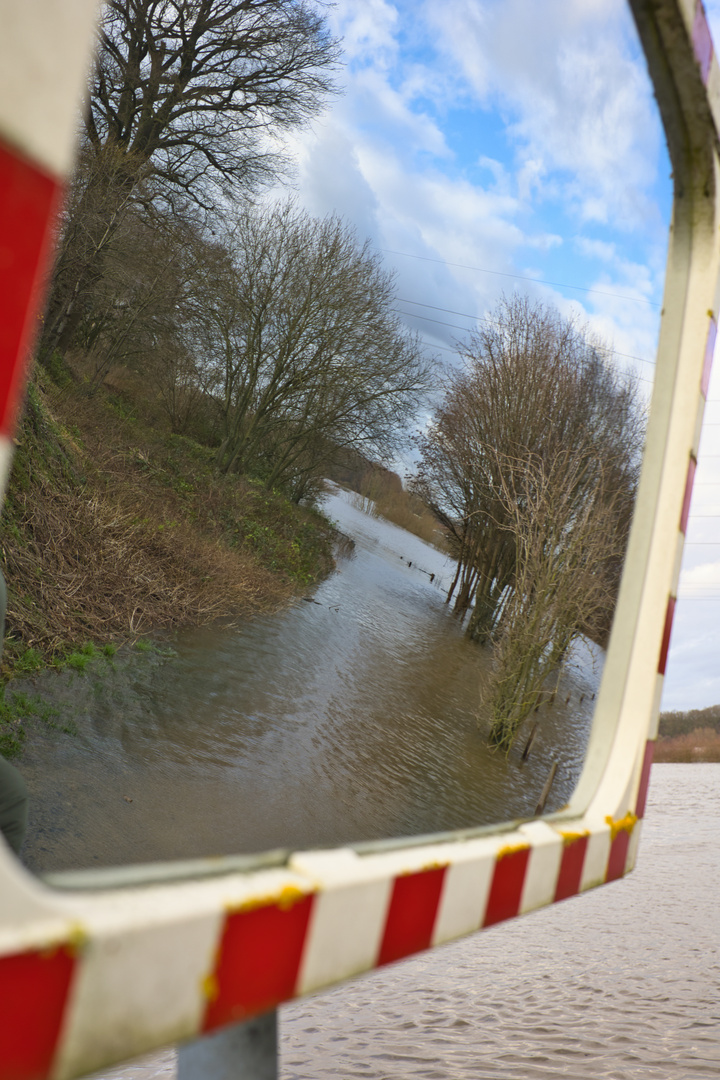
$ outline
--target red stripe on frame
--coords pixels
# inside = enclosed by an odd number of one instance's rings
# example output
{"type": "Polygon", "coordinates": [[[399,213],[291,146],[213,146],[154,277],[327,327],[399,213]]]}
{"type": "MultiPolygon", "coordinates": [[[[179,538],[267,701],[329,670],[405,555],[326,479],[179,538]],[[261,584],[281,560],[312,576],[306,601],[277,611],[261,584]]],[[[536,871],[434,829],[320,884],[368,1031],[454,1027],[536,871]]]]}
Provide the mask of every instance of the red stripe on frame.
{"type": "Polygon", "coordinates": [[[263,1013],[294,996],[314,896],[303,895],[292,903],[270,905],[230,914],[226,919],[216,968],[206,987],[209,1000],[202,1026],[204,1032],[263,1013]]]}
{"type": "Polygon", "coordinates": [[[556,902],[577,894],[580,890],[581,879],[588,842],[588,835],[581,835],[576,838],[565,842],[554,900],[556,902]]]}
{"type": "Polygon", "coordinates": [[[635,813],[638,819],[642,819],[644,816],[649,785],[650,774],[654,751],[654,742],[648,739],[645,750],[635,813]]]}
{"type": "Polygon", "coordinates": [[[12,435],[15,425],[17,404],[23,390],[26,366],[36,333],[42,300],[41,289],[50,251],[51,231],[61,191],[59,184],[0,143],[0,432],[12,435]]]}
{"type": "Polygon", "coordinates": [[[41,952],[24,953],[0,958],[0,1080],[42,1080],[47,1077],[52,1066],[76,961],[73,949],[65,946],[41,952]]]}
{"type": "Polygon", "coordinates": [[[713,53],[713,46],[712,39],[701,0],[696,0],[696,6],[692,37],[693,50],[700,68],[703,83],[707,84],[713,53]]]}
{"type": "Polygon", "coordinates": [[[667,659],[669,650],[676,600],[672,595],[669,599],[667,609],[661,644],[660,656],[658,666],[658,673],[664,676],[666,669],[667,659]]]}
{"type": "Polygon", "coordinates": [[[612,841],[608,861],[606,877],[606,883],[621,878],[624,874],[630,837],[630,833],[624,829],[621,829],[612,841]]]}
{"type": "Polygon", "coordinates": [[[697,463],[692,456],[689,463],[680,521],[680,531],[685,535],[687,528],[687,524],[690,510],[691,500],[697,463]]]}
{"type": "Polygon", "coordinates": [[[516,916],[519,910],[522,892],[530,851],[528,846],[502,853],[498,856],[495,866],[483,926],[488,926],[503,920],[516,916]]]}
{"type": "Polygon", "coordinates": [[[711,315],[706,342],[703,371],[701,381],[701,391],[704,397],[707,397],[708,390],[714,355],[717,331],[717,323],[711,315]]]}
{"type": "Polygon", "coordinates": [[[444,879],[447,867],[435,867],[430,869],[401,876],[395,879],[388,910],[383,938],[380,948],[377,964],[381,966],[430,947],[444,879]]]}

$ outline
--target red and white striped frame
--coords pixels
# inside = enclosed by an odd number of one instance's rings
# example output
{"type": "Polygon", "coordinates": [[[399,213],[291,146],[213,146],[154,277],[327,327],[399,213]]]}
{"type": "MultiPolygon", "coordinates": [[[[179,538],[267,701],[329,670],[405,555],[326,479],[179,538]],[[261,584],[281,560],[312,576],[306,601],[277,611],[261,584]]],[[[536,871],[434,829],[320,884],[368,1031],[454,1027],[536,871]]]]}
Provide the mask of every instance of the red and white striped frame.
{"type": "Polygon", "coordinates": [[[42,305],[41,287],[51,250],[52,234],[65,183],[73,164],[77,123],[94,34],[97,0],[63,0],[62,5],[46,0],[0,0],[0,500],[4,494],[12,455],[12,441],[18,405],[23,392],[27,365],[42,305]]]}
{"type": "MultiPolygon", "coordinates": [[[[138,884],[124,870],[86,876],[84,889],[53,889],[33,878],[0,844],[0,1080],[62,1080],[260,1014],[280,1003],[616,878],[634,865],[644,809],[663,677],[718,312],[718,270],[720,266],[717,137],[713,118],[720,117],[720,75],[701,4],[695,0],[630,0],[656,84],[673,158],[676,193],[658,360],[637,509],[586,764],[569,808],[540,820],[367,848],[296,852],[284,864],[240,868],[241,859],[150,869],[138,884]]],[[[74,119],[92,27],[93,5],[85,0],[0,0],[0,310],[0,441],[6,471],[16,406],[39,303],[36,283],[43,272],[55,206],[70,164],[74,119]]]]}

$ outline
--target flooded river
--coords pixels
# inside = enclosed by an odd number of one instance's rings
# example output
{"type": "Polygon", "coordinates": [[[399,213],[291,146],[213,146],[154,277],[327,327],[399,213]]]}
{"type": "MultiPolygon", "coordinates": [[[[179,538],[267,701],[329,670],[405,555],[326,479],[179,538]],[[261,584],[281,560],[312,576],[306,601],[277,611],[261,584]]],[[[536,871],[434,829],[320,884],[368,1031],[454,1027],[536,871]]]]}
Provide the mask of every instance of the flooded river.
{"type": "Polygon", "coordinates": [[[566,803],[580,772],[598,676],[591,657],[576,655],[553,706],[539,710],[539,733],[528,762],[522,766],[518,750],[507,758],[491,752],[477,714],[488,654],[467,641],[444,601],[455,565],[434,548],[401,529],[365,514],[340,492],[328,498],[325,510],[355,542],[355,550],[320,587],[278,614],[252,618],[238,628],[208,628],[178,635],[171,643],[176,655],[168,661],[150,653],[87,673],[43,678],[35,690],[50,691],[77,728],[77,735],[35,731],[19,764],[31,790],[31,826],[24,856],[32,870],[55,870],[352,842],[486,824],[532,814],[554,759],[560,763],[548,808],[566,803]]]}
{"type": "MultiPolygon", "coordinates": [[[[528,765],[489,754],[475,716],[486,657],[466,642],[442,600],[453,565],[414,537],[363,514],[344,497],[334,496],[327,510],[356,541],[356,554],[314,592],[279,614],[253,620],[234,630],[206,630],[177,637],[172,661],[147,653],[104,673],[62,678],[60,694],[78,726],[77,735],[36,731],[20,764],[33,794],[31,832],[24,857],[37,870],[365,839],[469,825],[531,812],[553,758],[561,760],[554,805],[565,801],[579,772],[597,674],[588,658],[577,655],[554,709],[541,712],[540,735],[528,765]]],[[[656,765],[637,871],[627,879],[281,1009],[281,1080],[475,1080],[496,1077],[506,1080],[693,1080],[720,1076],[720,765],[656,765]]],[[[168,1080],[176,1074],[174,1050],[103,1074],[109,1080],[168,1080]]]]}
{"type": "MultiPolygon", "coordinates": [[[[720,1074],[720,765],[716,764],[654,766],[637,870],[623,880],[371,974],[335,990],[281,1009],[281,1080],[560,1080],[715,1080],[720,1074]]],[[[102,1074],[102,1080],[173,1080],[176,1054],[169,1050],[102,1074]]]]}

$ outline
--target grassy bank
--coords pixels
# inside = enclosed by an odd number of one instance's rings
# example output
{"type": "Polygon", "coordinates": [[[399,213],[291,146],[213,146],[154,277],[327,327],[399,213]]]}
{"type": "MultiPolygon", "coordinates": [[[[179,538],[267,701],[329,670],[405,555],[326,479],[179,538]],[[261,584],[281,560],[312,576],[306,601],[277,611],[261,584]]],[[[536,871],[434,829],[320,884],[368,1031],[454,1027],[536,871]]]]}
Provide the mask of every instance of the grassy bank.
{"type": "MultiPolygon", "coordinates": [[[[245,477],[218,477],[213,467],[213,448],[185,436],[174,435],[141,413],[127,399],[102,391],[90,397],[83,386],[67,378],[61,387],[45,373],[34,377],[18,438],[10,486],[0,525],[2,566],[9,590],[2,683],[48,664],[62,665],[87,650],[132,642],[149,633],[272,610],[331,570],[334,529],[318,512],[297,506],[245,477]]],[[[0,723],[19,722],[8,693],[0,723]]]]}

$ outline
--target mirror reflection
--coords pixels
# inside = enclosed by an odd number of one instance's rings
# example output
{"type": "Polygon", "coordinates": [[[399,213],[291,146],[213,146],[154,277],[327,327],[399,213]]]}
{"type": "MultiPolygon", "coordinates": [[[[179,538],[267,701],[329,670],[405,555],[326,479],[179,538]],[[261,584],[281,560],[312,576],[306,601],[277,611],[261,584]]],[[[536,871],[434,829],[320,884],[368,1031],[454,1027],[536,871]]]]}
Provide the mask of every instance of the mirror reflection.
{"type": "MultiPolygon", "coordinates": [[[[221,3],[219,22],[200,33],[198,66],[224,62],[175,109],[171,74],[157,82],[139,61],[132,98],[117,50],[146,33],[122,2],[108,10],[76,179],[58,233],[58,254],[2,525],[8,608],[3,745],[29,786],[31,815],[22,858],[35,872],[373,840],[496,823],[564,806],[579,777],[603,667],[640,467],[658,327],[671,192],[662,132],[629,13],[568,4],[455,0],[441,7],[380,2],[372,12],[350,0],[310,15],[289,1],[277,6],[279,50],[300,39],[290,79],[276,52],[271,72],[259,23],[243,70],[268,76],[236,109],[221,80],[241,64],[231,41],[246,6],[221,3]]],[[[178,0],[161,27],[168,73],[179,63],[196,6],[178,0]]]]}

